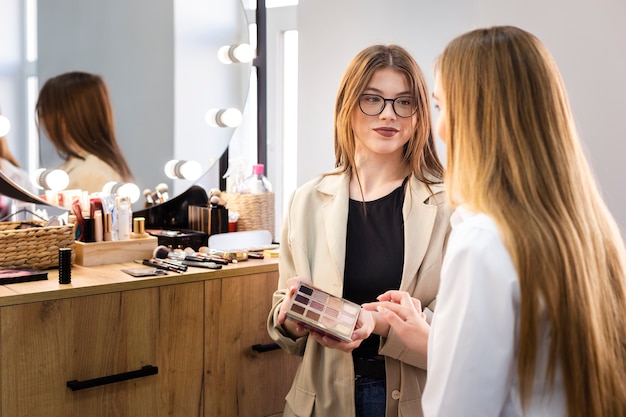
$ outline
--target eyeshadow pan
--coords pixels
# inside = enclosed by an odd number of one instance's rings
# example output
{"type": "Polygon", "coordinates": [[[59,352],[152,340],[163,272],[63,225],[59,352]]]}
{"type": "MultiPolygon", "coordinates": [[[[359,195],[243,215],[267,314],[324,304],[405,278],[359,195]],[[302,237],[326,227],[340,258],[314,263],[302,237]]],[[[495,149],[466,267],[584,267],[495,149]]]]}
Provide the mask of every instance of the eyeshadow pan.
{"type": "Polygon", "coordinates": [[[311,303],[311,308],[312,308],[319,311],[323,311],[324,307],[324,304],[321,303],[314,300],[311,303]]]}
{"type": "Polygon", "coordinates": [[[326,303],[327,299],[328,301],[329,296],[322,292],[318,291],[317,291],[312,294],[312,296],[313,298],[323,303],[326,303]]]}
{"type": "Polygon", "coordinates": [[[310,318],[314,320],[318,320],[320,316],[321,315],[311,310],[310,310],[306,313],[306,317],[310,318]]]}
{"type": "Polygon", "coordinates": [[[321,322],[323,325],[329,328],[334,328],[337,323],[337,322],[325,316],[323,318],[322,316],[321,322]]]}
{"type": "Polygon", "coordinates": [[[330,307],[331,307],[337,310],[341,309],[342,305],[343,304],[341,300],[336,298],[329,298],[329,299],[326,304],[330,307]]]}
{"type": "Polygon", "coordinates": [[[350,304],[344,303],[343,306],[343,310],[347,313],[353,315],[355,315],[357,312],[359,308],[354,305],[355,304],[350,304]]]}
{"type": "Polygon", "coordinates": [[[343,313],[342,313],[339,318],[340,321],[344,323],[350,324],[355,318],[354,316],[343,313]]]}
{"type": "Polygon", "coordinates": [[[300,294],[297,294],[295,298],[295,302],[296,301],[305,305],[307,305],[309,301],[309,299],[300,294]]]}
{"type": "Polygon", "coordinates": [[[293,304],[291,307],[291,311],[293,311],[299,314],[304,314],[305,308],[297,304],[293,304]]]}
{"type": "Polygon", "coordinates": [[[299,291],[308,295],[311,295],[313,293],[313,289],[305,286],[300,286],[299,291]]]}

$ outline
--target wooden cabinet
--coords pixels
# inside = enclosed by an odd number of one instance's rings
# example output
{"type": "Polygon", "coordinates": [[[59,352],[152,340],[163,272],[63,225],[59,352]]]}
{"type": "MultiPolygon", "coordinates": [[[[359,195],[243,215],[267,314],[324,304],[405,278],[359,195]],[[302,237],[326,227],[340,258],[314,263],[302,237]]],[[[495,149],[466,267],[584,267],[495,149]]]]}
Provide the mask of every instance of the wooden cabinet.
{"type": "Polygon", "coordinates": [[[300,359],[272,347],[265,325],[278,275],[276,261],[253,261],[211,272],[198,269],[185,274],[145,279],[133,278],[119,271],[125,264],[95,267],[73,267],[71,286],[60,286],[55,271],[49,272],[49,280],[0,286],[0,417],[141,417],[145,416],[206,417],[259,417],[279,415],[300,359]]]}
{"type": "Polygon", "coordinates": [[[197,416],[201,399],[202,379],[203,320],[197,311],[202,311],[203,301],[202,283],[184,284],[11,306],[0,308],[0,354],[2,401],[1,413],[2,417],[73,416],[197,416]],[[158,373],[128,380],[80,389],[80,385],[106,377],[135,376],[145,369],[149,375],[152,367],[157,367],[158,373]],[[75,381],[77,390],[68,389],[67,381],[75,381]]]}
{"type": "Polygon", "coordinates": [[[284,399],[292,383],[300,358],[286,353],[280,349],[272,349],[273,344],[267,333],[266,321],[271,305],[271,295],[276,288],[278,275],[276,272],[255,274],[242,278],[234,278],[206,281],[205,294],[206,325],[205,342],[205,417],[226,416],[261,417],[282,413],[285,404],[284,399]]]}

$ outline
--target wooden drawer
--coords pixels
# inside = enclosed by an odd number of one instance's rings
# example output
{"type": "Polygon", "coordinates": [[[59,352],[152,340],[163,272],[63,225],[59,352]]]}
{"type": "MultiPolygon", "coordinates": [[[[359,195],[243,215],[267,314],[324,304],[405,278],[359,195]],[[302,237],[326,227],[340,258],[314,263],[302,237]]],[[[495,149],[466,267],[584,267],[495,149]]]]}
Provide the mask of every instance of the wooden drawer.
{"type": "Polygon", "coordinates": [[[266,320],[271,306],[272,296],[277,284],[278,272],[250,274],[245,277],[206,281],[205,294],[205,381],[204,386],[205,398],[204,417],[223,416],[240,417],[280,415],[284,408],[284,398],[292,383],[300,358],[286,353],[280,349],[273,349],[273,344],[266,331],[266,320]]]}
{"type": "Polygon", "coordinates": [[[175,410],[177,415],[197,415],[201,401],[202,375],[202,319],[203,291],[202,282],[152,288],[5,307],[0,310],[0,359],[2,398],[1,417],[76,416],[165,416],[175,410]],[[68,381],[88,382],[111,376],[123,377],[133,375],[137,378],[75,390],[68,388],[68,381]],[[140,376],[142,370],[158,368],[157,375],[140,376]]]}

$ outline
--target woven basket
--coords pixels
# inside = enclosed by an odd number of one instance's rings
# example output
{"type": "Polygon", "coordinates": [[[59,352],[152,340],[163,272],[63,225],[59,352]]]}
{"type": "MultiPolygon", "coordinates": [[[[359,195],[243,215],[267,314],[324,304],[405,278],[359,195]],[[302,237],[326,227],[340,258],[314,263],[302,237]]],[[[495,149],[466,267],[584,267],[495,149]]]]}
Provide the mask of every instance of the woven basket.
{"type": "Polygon", "coordinates": [[[44,227],[45,222],[35,221],[31,221],[27,223],[36,224],[42,226],[23,229],[17,229],[22,222],[0,222],[0,252],[2,256],[0,260],[0,268],[10,269],[15,268],[25,268],[46,269],[58,267],[58,249],[63,247],[72,248],[72,263],[75,256],[74,225],[70,224],[63,226],[50,226],[44,227]]]}
{"type": "Polygon", "coordinates": [[[274,208],[275,200],[275,194],[272,192],[267,192],[255,194],[243,194],[222,192],[222,196],[226,202],[226,208],[230,211],[238,212],[240,215],[237,222],[237,231],[262,230],[268,230],[274,239],[275,231],[275,212],[274,208]]]}

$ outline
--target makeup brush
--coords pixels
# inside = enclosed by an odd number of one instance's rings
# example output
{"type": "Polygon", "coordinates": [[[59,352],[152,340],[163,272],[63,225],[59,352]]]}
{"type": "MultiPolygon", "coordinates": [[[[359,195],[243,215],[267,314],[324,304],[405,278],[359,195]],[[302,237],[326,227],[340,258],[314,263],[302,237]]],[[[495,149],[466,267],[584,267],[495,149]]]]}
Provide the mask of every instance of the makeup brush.
{"type": "Polygon", "coordinates": [[[159,183],[155,188],[161,202],[165,202],[169,199],[168,192],[168,185],[164,183],[159,183]]]}
{"type": "Polygon", "coordinates": [[[168,258],[182,261],[205,262],[213,262],[218,264],[227,265],[228,261],[220,259],[216,259],[208,257],[199,256],[195,253],[183,252],[176,252],[172,251],[169,247],[163,245],[159,245],[154,249],[153,253],[153,257],[159,259],[164,259],[168,258]]]}
{"type": "Polygon", "coordinates": [[[155,203],[153,198],[152,195],[152,191],[149,189],[145,189],[143,192],[144,197],[145,195],[146,200],[146,204],[147,206],[151,206],[155,203]]]}

